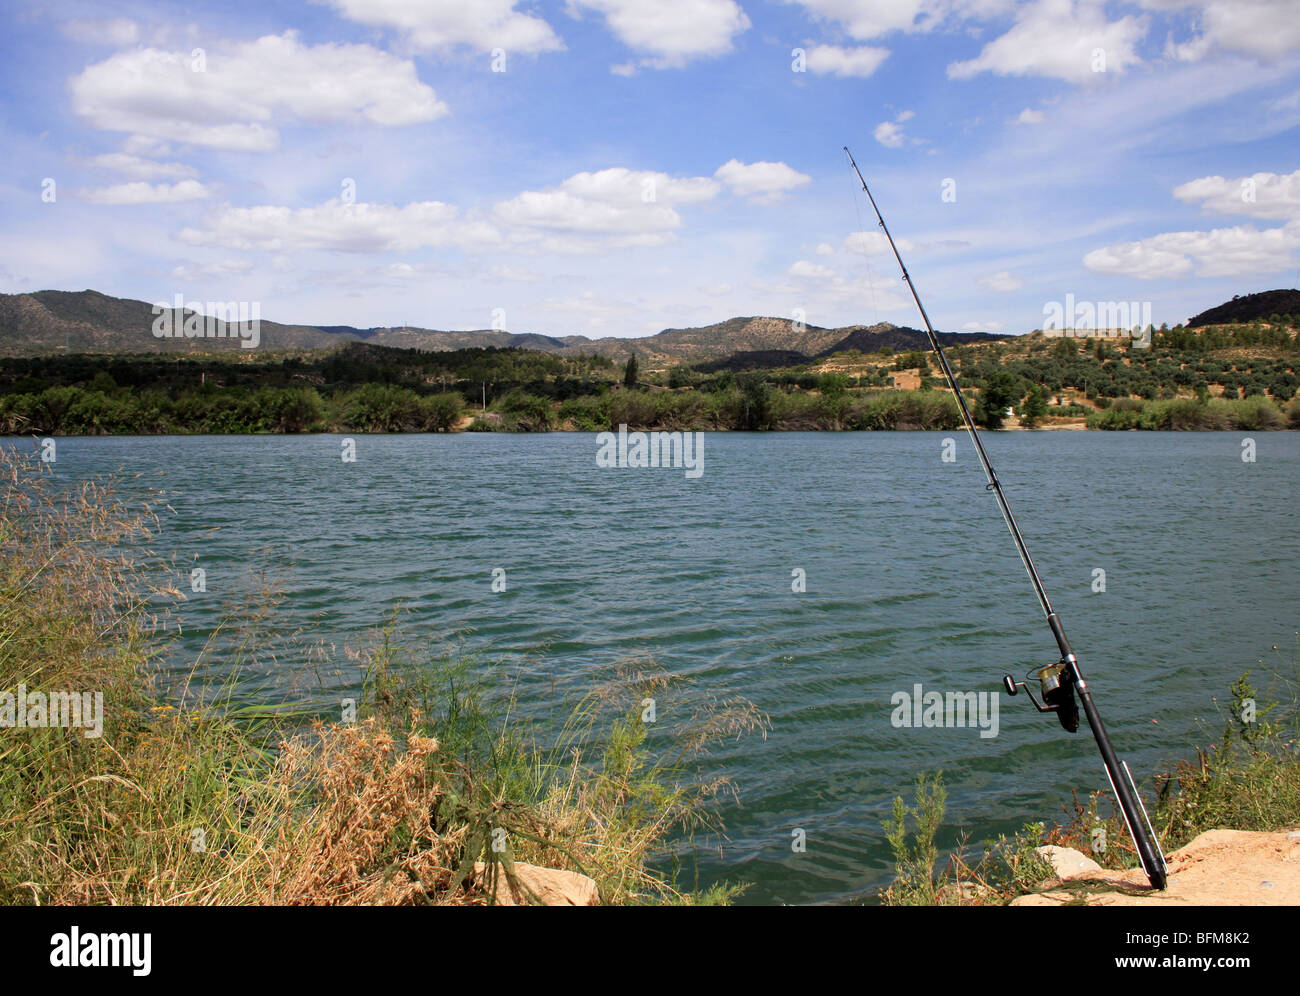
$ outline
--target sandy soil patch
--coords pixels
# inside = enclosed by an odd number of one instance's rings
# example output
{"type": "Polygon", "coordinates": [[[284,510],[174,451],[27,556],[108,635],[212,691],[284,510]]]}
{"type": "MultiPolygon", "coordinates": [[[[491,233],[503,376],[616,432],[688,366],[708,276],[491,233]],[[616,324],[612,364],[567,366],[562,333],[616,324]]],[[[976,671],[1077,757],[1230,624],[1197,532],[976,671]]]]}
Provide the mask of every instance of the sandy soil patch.
{"type": "Polygon", "coordinates": [[[1255,906],[1300,905],[1300,831],[1252,832],[1219,829],[1202,833],[1185,847],[1167,856],[1169,883],[1163,893],[1151,889],[1141,869],[1119,872],[1087,868],[1093,863],[1075,851],[1053,858],[1062,881],[1038,893],[1019,897],[1010,904],[1016,906],[1092,905],[1097,906],[1255,906]]]}

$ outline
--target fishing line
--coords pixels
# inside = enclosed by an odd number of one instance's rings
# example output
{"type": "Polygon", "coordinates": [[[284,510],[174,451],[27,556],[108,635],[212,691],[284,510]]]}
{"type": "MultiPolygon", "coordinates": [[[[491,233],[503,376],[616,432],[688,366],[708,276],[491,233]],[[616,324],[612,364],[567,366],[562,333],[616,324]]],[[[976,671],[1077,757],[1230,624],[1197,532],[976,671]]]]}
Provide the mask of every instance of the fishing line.
{"type": "MultiPolygon", "coordinates": [[[[872,298],[874,318],[877,326],[880,322],[879,312],[867,250],[864,237],[862,251],[863,264],[872,298]]],[[[862,218],[859,199],[854,190],[853,195],[853,203],[858,222],[858,234],[866,235],[862,218]]]]}
{"type": "Polygon", "coordinates": [[[993,492],[1060,652],[1060,663],[1040,668],[1033,675],[1040,683],[1043,702],[1038,702],[1027,683],[1006,675],[1002,681],[1009,695],[1016,695],[1022,687],[1040,712],[1053,712],[1068,733],[1078,730],[1078,702],[1082,703],[1116,800],[1145,872],[1154,888],[1164,889],[1168,870],[1154,831],[1129,770],[1116,756],[1076,657],[1065,634],[1062,623],[1052,607],[996,473],[983,446],[977,428],[936,333],[879,208],[847,146],[844,150],[869,200],[923,320],[929,342],[954,396],[987,480],[986,489],[993,492]]]}

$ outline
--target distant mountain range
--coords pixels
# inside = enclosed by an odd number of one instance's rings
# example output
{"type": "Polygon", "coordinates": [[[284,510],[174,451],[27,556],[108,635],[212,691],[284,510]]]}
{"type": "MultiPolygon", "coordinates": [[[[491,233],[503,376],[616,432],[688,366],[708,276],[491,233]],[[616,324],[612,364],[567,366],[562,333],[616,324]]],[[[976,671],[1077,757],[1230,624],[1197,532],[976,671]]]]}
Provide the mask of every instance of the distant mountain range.
{"type": "MultiPolygon", "coordinates": [[[[445,351],[479,347],[518,348],[555,353],[596,353],[620,362],[635,353],[643,365],[659,366],[682,362],[736,370],[796,364],[854,348],[868,354],[887,346],[897,351],[929,347],[923,331],[884,322],[873,325],[826,328],[773,317],[738,317],[703,327],[669,329],[640,338],[561,336],[493,330],[449,331],[420,328],[317,326],[260,321],[259,350],[324,350],[352,341],[422,351],[445,351]]],[[[130,353],[250,352],[224,322],[214,322],[220,338],[155,337],[153,304],[111,297],[92,290],[70,292],[49,290],[23,294],[0,294],[0,356],[37,356],[59,352],[130,353]]],[[[1236,297],[1189,320],[1189,326],[1245,322],[1279,315],[1300,315],[1300,290],[1280,289],[1236,297]]],[[[991,333],[939,333],[944,344],[998,340],[1009,336],[991,333]]],[[[180,309],[169,316],[178,329],[195,313],[180,309]]]]}
{"type": "MultiPolygon", "coordinates": [[[[642,364],[694,363],[734,356],[748,357],[747,366],[770,366],[774,361],[796,362],[848,349],[871,352],[885,346],[898,350],[926,347],[924,333],[886,323],[831,329],[770,317],[739,317],[703,327],[668,329],[644,338],[588,338],[579,334],[560,337],[495,330],[447,331],[418,328],[369,328],[283,324],[262,318],[259,331],[260,350],[321,350],[354,341],[434,352],[479,347],[513,347],[546,352],[596,353],[620,361],[635,353],[642,364]]],[[[0,296],[0,355],[37,356],[59,352],[134,353],[244,352],[238,334],[222,321],[213,322],[219,337],[157,337],[152,333],[157,316],[151,303],[111,297],[95,291],[48,291],[0,296]]],[[[944,343],[993,340],[1007,337],[988,333],[943,334],[944,343]]],[[[180,308],[168,316],[179,330],[194,313],[180,308]]]]}

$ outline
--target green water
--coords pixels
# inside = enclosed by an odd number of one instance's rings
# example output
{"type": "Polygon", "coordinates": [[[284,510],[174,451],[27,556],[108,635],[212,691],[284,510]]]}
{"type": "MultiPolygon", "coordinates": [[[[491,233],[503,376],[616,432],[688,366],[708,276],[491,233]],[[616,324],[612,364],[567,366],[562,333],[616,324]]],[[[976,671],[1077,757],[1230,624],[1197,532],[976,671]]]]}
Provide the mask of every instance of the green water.
{"type": "MultiPolygon", "coordinates": [[[[259,599],[255,574],[270,571],[285,587],[278,620],[326,643],[309,692],[327,710],[360,686],[354,651],[394,604],[405,605],[407,628],[431,644],[481,651],[517,678],[522,711],[542,721],[557,713],[559,689],[579,689],[613,663],[644,654],[694,678],[702,691],[748,697],[772,717],[770,734],[726,743],[707,760],[708,772],[731,777],[741,795],[722,804],[729,842],[699,857],[700,880],[741,879],[754,883],[743,901],[803,903],[869,899],[891,874],[880,822],[917,773],[942,768],[949,787],[949,841],[961,826],[976,840],[1060,813],[1063,804],[1106,781],[1086,727],[1071,737],[1020,699],[1000,697],[997,736],[981,737],[978,728],[902,728],[892,723],[894,693],[913,689],[998,692],[1002,673],[1054,661],[1054,645],[966,438],[958,433],[706,434],[702,477],[690,480],[681,469],[598,468],[595,435],[357,436],[357,462],[340,460],[340,436],[60,439],[55,474],[63,480],[118,470],[137,475],[125,489],[163,488],[173,509],[155,546],[207,571],[207,589],[186,601],[175,668],[185,668],[223,610],[259,599]],[[945,436],[956,439],[956,463],[940,460],[945,436]],[[491,590],[496,568],[506,571],[506,592],[491,590]],[[806,592],[791,591],[794,570],[806,573],[806,592]],[[806,852],[790,847],[795,828],[806,833],[806,852]]],[[[1142,778],[1220,726],[1212,703],[1246,667],[1294,663],[1298,537],[1293,509],[1300,472],[1300,434],[1258,433],[1256,462],[1242,462],[1241,433],[1042,433],[992,434],[986,443],[1121,755],[1142,778]],[[1106,591],[1092,591],[1097,568],[1105,571],[1106,591]]],[[[259,677],[293,691],[302,660],[264,656],[259,677]]]]}

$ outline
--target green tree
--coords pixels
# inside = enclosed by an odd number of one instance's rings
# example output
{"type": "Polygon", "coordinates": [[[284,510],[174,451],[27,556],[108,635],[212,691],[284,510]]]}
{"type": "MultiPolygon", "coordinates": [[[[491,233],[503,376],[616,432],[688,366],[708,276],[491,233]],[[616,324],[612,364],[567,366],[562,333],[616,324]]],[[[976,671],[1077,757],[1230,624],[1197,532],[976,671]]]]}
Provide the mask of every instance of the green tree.
{"type": "Polygon", "coordinates": [[[59,434],[64,425],[65,418],[76,403],[82,396],[80,389],[69,387],[51,387],[43,391],[38,395],[32,408],[32,420],[36,427],[51,435],[59,434]]]}
{"type": "Polygon", "coordinates": [[[638,380],[638,371],[639,367],[636,355],[632,354],[627,361],[624,370],[623,383],[626,388],[636,388],[638,380]]]}
{"type": "Polygon", "coordinates": [[[834,397],[844,394],[851,382],[849,377],[843,373],[829,372],[822,375],[819,380],[819,389],[822,394],[828,397],[834,397]]]}
{"type": "Polygon", "coordinates": [[[116,382],[110,374],[104,370],[99,370],[89,382],[87,386],[87,390],[101,392],[105,394],[110,394],[119,387],[116,382]]]}
{"type": "Polygon", "coordinates": [[[1031,429],[1047,414],[1048,408],[1046,398],[1040,386],[1034,385],[1029,392],[1021,408],[1021,414],[1022,424],[1031,429]]]}
{"type": "Polygon", "coordinates": [[[752,372],[743,375],[739,380],[742,398],[742,428],[748,430],[766,429],[770,427],[772,411],[771,390],[762,373],[752,372]]]}
{"type": "Polygon", "coordinates": [[[993,372],[987,379],[978,401],[975,417],[981,426],[988,429],[1000,429],[1005,416],[1005,410],[1016,402],[1020,396],[1016,378],[1008,371],[999,369],[993,372]]]}
{"type": "Polygon", "coordinates": [[[895,363],[895,369],[899,371],[914,369],[920,370],[923,376],[928,370],[928,357],[923,351],[913,350],[899,355],[895,363]]]}

